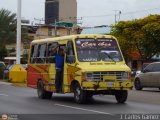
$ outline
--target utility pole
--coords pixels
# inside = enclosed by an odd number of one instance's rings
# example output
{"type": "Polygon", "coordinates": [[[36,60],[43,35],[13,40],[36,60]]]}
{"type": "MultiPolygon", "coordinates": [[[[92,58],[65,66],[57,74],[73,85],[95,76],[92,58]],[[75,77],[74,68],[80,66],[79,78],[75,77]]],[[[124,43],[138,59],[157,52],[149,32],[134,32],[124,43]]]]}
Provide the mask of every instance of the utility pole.
{"type": "Polygon", "coordinates": [[[57,20],[55,18],[55,38],[57,35],[57,20]]]}
{"type": "Polygon", "coordinates": [[[20,50],[21,46],[20,48],[21,44],[21,0],[18,0],[18,4],[16,5],[18,5],[17,10],[17,38],[16,51],[16,64],[20,64],[20,54],[21,56],[20,50]]]}
{"type": "Polygon", "coordinates": [[[117,21],[118,23],[120,19],[121,11],[120,10],[114,10],[115,12],[115,24],[117,24],[117,21]],[[118,16],[118,20],[117,19],[117,14],[118,16]],[[118,15],[117,13],[118,11],[118,15]]]}

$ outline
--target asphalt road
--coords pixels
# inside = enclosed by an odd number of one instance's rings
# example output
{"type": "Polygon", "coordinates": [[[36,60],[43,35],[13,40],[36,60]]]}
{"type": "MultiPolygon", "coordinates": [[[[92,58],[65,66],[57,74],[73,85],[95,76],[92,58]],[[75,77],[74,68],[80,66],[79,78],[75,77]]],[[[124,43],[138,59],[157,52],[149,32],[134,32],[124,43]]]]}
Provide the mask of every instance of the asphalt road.
{"type": "Polygon", "coordinates": [[[37,97],[37,91],[31,88],[21,87],[17,87],[10,85],[12,84],[4,83],[0,82],[0,115],[3,114],[9,114],[16,118],[18,114],[19,115],[23,118],[29,119],[33,118],[36,119],[37,115],[43,117],[41,116],[42,114],[44,118],[49,116],[53,118],[53,114],[60,117],[54,117],[58,119],[59,120],[64,117],[70,119],[70,117],[65,117],[72,114],[73,119],[81,119],[86,120],[85,119],[87,115],[93,116],[91,117],[96,118],[97,116],[101,116],[103,120],[103,115],[107,115],[110,116],[118,114],[160,114],[160,91],[157,89],[146,89],[142,91],[137,91],[135,90],[129,91],[128,101],[124,104],[117,104],[114,96],[94,96],[92,100],[86,104],[81,105],[74,103],[73,96],[73,94],[53,94],[53,96],[51,100],[42,100],[37,97]],[[29,114],[33,114],[29,116],[24,116],[29,114]],[[83,119],[84,115],[85,117],[84,119],[83,119]]]}

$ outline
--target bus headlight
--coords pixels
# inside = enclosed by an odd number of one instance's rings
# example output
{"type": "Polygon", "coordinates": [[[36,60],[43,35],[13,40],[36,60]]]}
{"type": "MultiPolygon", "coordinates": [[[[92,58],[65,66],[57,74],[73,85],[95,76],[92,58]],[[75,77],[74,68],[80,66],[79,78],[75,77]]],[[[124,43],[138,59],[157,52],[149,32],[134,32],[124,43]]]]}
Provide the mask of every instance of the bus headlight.
{"type": "Polygon", "coordinates": [[[127,72],[122,72],[122,78],[120,79],[124,80],[128,80],[129,78],[129,73],[127,72]]]}
{"type": "Polygon", "coordinates": [[[88,72],[86,73],[87,77],[87,81],[93,81],[94,77],[93,79],[93,72],[88,72]]]}
{"type": "Polygon", "coordinates": [[[82,75],[82,80],[85,81],[92,81],[93,79],[93,73],[91,72],[83,72],[82,75]]]}

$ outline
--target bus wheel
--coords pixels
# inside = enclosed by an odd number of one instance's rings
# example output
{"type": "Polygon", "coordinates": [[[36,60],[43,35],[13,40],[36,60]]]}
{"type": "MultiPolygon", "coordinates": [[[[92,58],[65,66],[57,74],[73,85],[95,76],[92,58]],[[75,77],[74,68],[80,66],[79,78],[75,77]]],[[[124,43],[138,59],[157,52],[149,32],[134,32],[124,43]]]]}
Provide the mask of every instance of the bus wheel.
{"type": "Polygon", "coordinates": [[[115,97],[118,103],[125,103],[127,99],[128,95],[128,91],[126,90],[118,90],[120,91],[115,91],[115,97]]]}
{"type": "Polygon", "coordinates": [[[86,91],[82,90],[78,83],[74,85],[74,99],[76,103],[82,104],[86,102],[87,98],[87,96],[86,91]]]}
{"type": "Polygon", "coordinates": [[[40,80],[39,82],[38,80],[37,91],[38,97],[42,99],[51,99],[52,97],[52,92],[45,91],[44,88],[43,82],[40,80]]]}

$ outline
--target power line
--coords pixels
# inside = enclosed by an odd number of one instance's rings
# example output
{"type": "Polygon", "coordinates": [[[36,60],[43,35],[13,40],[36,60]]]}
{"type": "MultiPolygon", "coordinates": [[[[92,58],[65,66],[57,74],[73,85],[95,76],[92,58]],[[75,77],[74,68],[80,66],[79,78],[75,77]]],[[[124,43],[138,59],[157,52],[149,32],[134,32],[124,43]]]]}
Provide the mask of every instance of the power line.
{"type": "Polygon", "coordinates": [[[160,10],[160,8],[155,8],[151,9],[141,10],[134,11],[123,13],[123,15],[130,14],[138,13],[143,12],[151,11],[156,10],[160,10]]]}
{"type": "Polygon", "coordinates": [[[109,14],[107,15],[102,15],[90,16],[82,16],[82,18],[86,18],[97,17],[102,17],[111,16],[115,16],[113,14],[109,14]]]}
{"type": "MultiPolygon", "coordinates": [[[[156,10],[160,10],[160,8],[154,8],[152,9],[140,10],[127,12],[121,13],[121,15],[124,15],[137,13],[151,11],[156,10]]],[[[97,17],[102,17],[115,16],[115,14],[104,14],[106,15],[102,15],[88,16],[82,16],[82,18],[91,18],[94,17],[92,18],[97,17]]]]}

